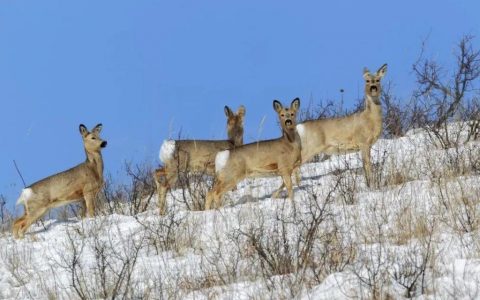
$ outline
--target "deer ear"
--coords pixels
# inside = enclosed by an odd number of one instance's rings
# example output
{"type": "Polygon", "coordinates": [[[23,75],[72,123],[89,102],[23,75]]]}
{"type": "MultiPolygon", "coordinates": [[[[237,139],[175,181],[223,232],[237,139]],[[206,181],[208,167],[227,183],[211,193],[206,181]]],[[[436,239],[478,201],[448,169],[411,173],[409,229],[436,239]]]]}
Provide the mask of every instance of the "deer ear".
{"type": "Polygon", "coordinates": [[[92,132],[96,134],[100,134],[100,133],[102,129],[103,125],[100,123],[101,124],[97,124],[92,130],[92,132]]]}
{"type": "Polygon", "coordinates": [[[224,109],[225,114],[227,117],[231,117],[233,114],[232,110],[227,106],[225,106],[224,109]]]}
{"type": "Polygon", "coordinates": [[[378,70],[376,74],[378,76],[381,78],[386,74],[387,70],[387,64],[385,64],[381,66],[378,70]]]}
{"type": "Polygon", "coordinates": [[[291,109],[295,111],[297,111],[299,109],[300,105],[300,100],[298,97],[294,99],[291,103],[291,109]]]}
{"type": "Polygon", "coordinates": [[[277,100],[274,100],[273,103],[273,107],[276,112],[280,112],[283,108],[282,104],[277,100]]]}
{"type": "Polygon", "coordinates": [[[366,81],[369,77],[370,75],[370,72],[368,68],[364,67],[363,73],[363,77],[366,81]]]}
{"type": "Polygon", "coordinates": [[[244,106],[242,104],[237,110],[237,115],[243,117],[245,116],[246,112],[246,110],[244,106]]]}
{"type": "Polygon", "coordinates": [[[84,137],[89,134],[88,130],[85,125],[81,124],[79,126],[79,130],[82,136],[84,137]]]}

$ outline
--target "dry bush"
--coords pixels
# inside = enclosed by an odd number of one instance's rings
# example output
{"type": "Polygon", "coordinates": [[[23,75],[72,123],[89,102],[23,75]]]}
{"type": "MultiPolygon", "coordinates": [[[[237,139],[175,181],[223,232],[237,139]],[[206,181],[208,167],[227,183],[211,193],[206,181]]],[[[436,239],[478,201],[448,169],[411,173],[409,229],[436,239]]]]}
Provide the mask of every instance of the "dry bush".
{"type": "Polygon", "coordinates": [[[2,195],[0,193],[0,236],[9,232],[13,223],[14,219],[14,217],[12,213],[7,209],[6,204],[6,198],[2,195]]]}
{"type": "MultiPolygon", "coordinates": [[[[80,226],[73,226],[66,231],[66,240],[58,249],[53,259],[57,268],[68,274],[70,291],[66,293],[70,298],[73,294],[80,299],[132,298],[145,297],[145,292],[139,289],[138,279],[134,279],[133,274],[139,255],[143,247],[145,239],[144,233],[140,231],[131,233],[119,239],[113,237],[113,232],[116,224],[106,224],[112,221],[105,218],[98,218],[86,224],[81,223],[80,226]]],[[[117,236],[123,235],[118,231],[117,236]]]]}
{"type": "Polygon", "coordinates": [[[103,214],[111,214],[116,213],[120,214],[135,215],[144,212],[152,205],[153,196],[157,190],[152,175],[152,168],[146,163],[134,164],[126,162],[124,167],[125,173],[128,183],[122,184],[115,184],[111,176],[106,176],[103,192],[103,201],[104,205],[103,214]]]}
{"type": "Polygon", "coordinates": [[[280,205],[269,215],[260,211],[255,213],[256,222],[236,231],[233,239],[237,245],[236,249],[245,252],[243,258],[250,262],[251,269],[249,277],[253,280],[261,278],[270,292],[283,292],[285,297],[296,297],[306,288],[318,284],[331,273],[340,272],[355,258],[355,252],[352,245],[341,230],[335,225],[331,209],[334,191],[338,188],[338,183],[327,195],[323,196],[318,195],[311,190],[307,191],[302,200],[302,208],[296,208],[294,202],[280,205]]]}
{"type": "Polygon", "coordinates": [[[180,256],[186,249],[193,248],[197,245],[198,229],[197,224],[193,221],[185,214],[174,212],[170,212],[165,216],[152,215],[147,218],[140,218],[140,216],[135,216],[135,220],[142,226],[145,237],[145,245],[146,249],[143,249],[148,253],[153,252],[154,255],[159,255],[163,252],[170,251],[180,256]]]}
{"type": "Polygon", "coordinates": [[[170,193],[173,200],[174,201],[179,203],[186,207],[187,210],[196,211],[203,211],[205,208],[205,202],[206,196],[212,185],[212,176],[207,175],[205,171],[199,171],[195,172],[179,172],[177,184],[177,191],[170,190],[170,193]]]}
{"type": "Polygon", "coordinates": [[[427,129],[433,143],[438,143],[441,148],[445,149],[477,138],[480,121],[480,100],[478,92],[475,88],[480,78],[480,51],[473,48],[473,37],[468,35],[461,38],[454,56],[454,66],[452,71],[447,71],[433,59],[425,58],[425,44],[423,45],[421,54],[413,66],[413,70],[416,76],[418,87],[415,92],[412,105],[415,109],[418,126],[427,129]],[[454,121],[459,122],[463,128],[456,128],[452,130],[447,124],[454,121]],[[462,134],[464,128],[468,133],[466,137],[462,134]]]}

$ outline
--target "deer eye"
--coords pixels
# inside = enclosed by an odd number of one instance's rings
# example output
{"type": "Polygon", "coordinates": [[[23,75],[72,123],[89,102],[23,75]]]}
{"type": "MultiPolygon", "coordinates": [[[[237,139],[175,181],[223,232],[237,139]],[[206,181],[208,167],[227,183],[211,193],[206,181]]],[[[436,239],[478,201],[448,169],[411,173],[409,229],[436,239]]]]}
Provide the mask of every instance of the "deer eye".
{"type": "Polygon", "coordinates": [[[367,83],[370,83],[370,80],[366,80],[367,83]]]}
{"type": "Polygon", "coordinates": [[[283,117],[286,115],[282,114],[280,115],[283,117]]]}
{"type": "Polygon", "coordinates": [[[93,137],[90,139],[95,140],[96,140],[96,137],[93,137]]]}
{"type": "Polygon", "coordinates": [[[381,81],[379,80],[378,78],[376,81],[377,83],[381,81]]]}

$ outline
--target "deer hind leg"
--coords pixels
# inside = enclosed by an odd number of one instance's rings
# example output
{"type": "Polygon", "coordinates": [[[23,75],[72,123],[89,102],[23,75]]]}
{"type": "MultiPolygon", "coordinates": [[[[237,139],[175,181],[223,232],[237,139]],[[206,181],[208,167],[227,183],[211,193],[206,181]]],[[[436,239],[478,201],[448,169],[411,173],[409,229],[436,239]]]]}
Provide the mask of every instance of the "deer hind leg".
{"type": "Polygon", "coordinates": [[[80,211],[80,215],[83,220],[86,216],[86,203],[85,201],[81,201],[80,203],[79,201],[80,209],[79,207],[80,211]]]}
{"type": "Polygon", "coordinates": [[[23,215],[23,216],[15,220],[15,221],[12,227],[12,233],[15,239],[18,239],[19,237],[19,233],[18,235],[19,230],[25,226],[26,214],[23,215]]]}
{"type": "Polygon", "coordinates": [[[156,178],[158,198],[158,203],[159,211],[160,215],[165,215],[167,207],[166,198],[168,192],[176,185],[178,178],[178,173],[170,171],[164,167],[162,173],[156,178]]]}
{"type": "Polygon", "coordinates": [[[302,179],[301,174],[300,167],[296,167],[294,171],[295,175],[295,182],[297,186],[300,186],[301,180],[302,179]]]}
{"type": "Polygon", "coordinates": [[[368,187],[371,187],[372,183],[372,177],[371,164],[371,160],[370,147],[369,146],[365,146],[361,148],[361,154],[362,158],[363,166],[365,173],[366,182],[368,187]]]}
{"type": "Polygon", "coordinates": [[[19,218],[14,224],[14,225],[18,225],[17,233],[17,237],[23,239],[25,234],[25,233],[31,225],[39,219],[47,212],[49,208],[47,207],[39,207],[35,209],[32,209],[30,213],[26,213],[23,217],[19,218]]]}
{"type": "Polygon", "coordinates": [[[212,207],[212,203],[214,204],[215,208],[220,208],[222,205],[222,198],[224,194],[228,191],[232,189],[236,186],[236,181],[232,180],[220,180],[217,178],[214,185],[210,191],[208,192],[206,201],[205,206],[205,210],[211,209],[212,207]]]}
{"type": "Polygon", "coordinates": [[[154,180],[157,188],[157,198],[160,215],[164,215],[166,212],[166,194],[169,189],[168,181],[167,179],[165,167],[162,167],[162,168],[155,170],[154,176],[154,180]]]}
{"type": "Polygon", "coordinates": [[[283,180],[283,176],[282,178],[282,182],[281,186],[272,193],[272,198],[280,198],[278,197],[281,192],[282,192],[286,185],[285,186],[285,181],[283,180]]]}

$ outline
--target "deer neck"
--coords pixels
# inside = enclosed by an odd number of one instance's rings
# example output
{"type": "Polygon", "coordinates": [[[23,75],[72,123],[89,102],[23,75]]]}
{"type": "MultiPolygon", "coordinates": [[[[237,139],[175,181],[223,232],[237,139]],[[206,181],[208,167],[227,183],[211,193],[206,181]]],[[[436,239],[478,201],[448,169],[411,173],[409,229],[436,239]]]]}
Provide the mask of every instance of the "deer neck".
{"type": "Polygon", "coordinates": [[[369,114],[378,115],[382,116],[381,115],[382,113],[382,109],[380,100],[380,96],[374,97],[367,95],[365,97],[365,112],[369,114]]]}
{"type": "Polygon", "coordinates": [[[297,137],[297,132],[294,126],[293,128],[289,129],[283,129],[283,138],[287,140],[288,142],[293,143],[297,140],[296,135],[297,137]]]}
{"type": "Polygon", "coordinates": [[[243,145],[243,129],[239,129],[235,130],[232,130],[228,132],[228,136],[229,140],[233,145],[234,146],[239,146],[243,145]]]}
{"type": "Polygon", "coordinates": [[[85,162],[87,165],[91,165],[92,167],[96,172],[98,176],[98,178],[103,179],[103,170],[104,168],[103,159],[100,151],[90,151],[90,152],[86,150],[86,154],[87,158],[85,162]]]}

